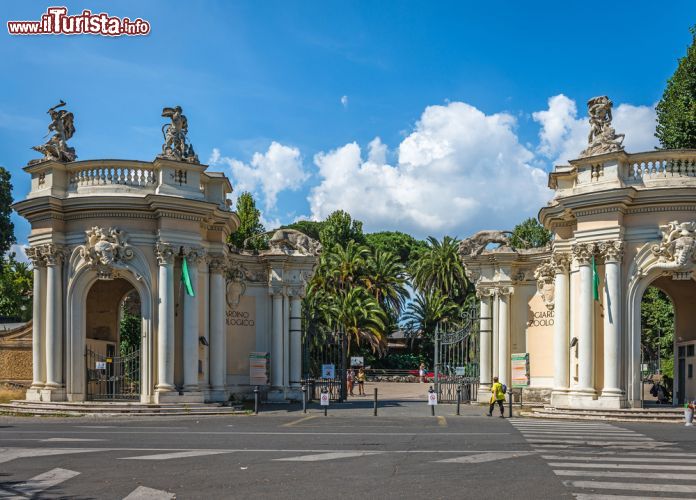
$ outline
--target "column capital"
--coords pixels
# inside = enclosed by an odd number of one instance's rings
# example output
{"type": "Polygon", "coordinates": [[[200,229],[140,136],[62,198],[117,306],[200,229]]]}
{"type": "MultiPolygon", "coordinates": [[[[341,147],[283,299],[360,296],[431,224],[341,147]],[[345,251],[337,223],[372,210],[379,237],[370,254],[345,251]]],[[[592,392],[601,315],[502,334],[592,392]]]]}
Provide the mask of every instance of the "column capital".
{"type": "Polygon", "coordinates": [[[475,286],[476,297],[480,299],[489,298],[495,295],[495,288],[477,283],[475,286]]]}
{"type": "Polygon", "coordinates": [[[175,256],[174,247],[170,244],[161,242],[157,242],[155,246],[155,254],[159,265],[162,266],[169,265],[173,264],[175,256]]]}
{"type": "Polygon", "coordinates": [[[570,254],[562,252],[557,252],[553,254],[552,253],[551,262],[553,266],[555,274],[568,274],[569,270],[571,258],[570,254]]]}
{"type": "Polygon", "coordinates": [[[607,263],[620,263],[622,259],[623,255],[623,242],[618,240],[612,241],[604,241],[599,243],[599,251],[607,263]]]}
{"type": "Polygon", "coordinates": [[[40,246],[40,253],[47,266],[53,266],[61,264],[65,255],[65,249],[62,245],[58,245],[53,243],[49,243],[40,246]]]}
{"type": "Polygon", "coordinates": [[[208,254],[209,266],[210,272],[216,274],[221,274],[226,268],[226,262],[224,256],[221,254],[208,254]]]}
{"type": "Polygon", "coordinates": [[[498,297],[502,298],[506,298],[514,293],[514,287],[510,286],[498,286],[496,287],[495,288],[495,293],[498,297]]]}
{"type": "Polygon", "coordinates": [[[572,250],[573,256],[574,258],[580,266],[586,266],[590,264],[591,259],[594,254],[596,250],[596,244],[592,242],[593,243],[578,243],[573,245],[572,250]]]}
{"type": "Polygon", "coordinates": [[[46,262],[41,252],[40,247],[34,246],[26,249],[25,253],[30,260],[34,268],[41,267],[45,267],[46,262]]]}
{"type": "Polygon", "coordinates": [[[196,247],[187,246],[183,248],[184,256],[193,264],[200,264],[206,260],[206,251],[201,247],[196,247]]]}
{"type": "Polygon", "coordinates": [[[276,296],[284,296],[286,292],[286,291],[284,286],[280,286],[274,285],[276,286],[269,286],[269,295],[276,296]]]}
{"type": "Polygon", "coordinates": [[[302,299],[305,295],[305,287],[303,286],[292,286],[288,288],[287,293],[288,291],[288,296],[292,299],[302,299]]]}

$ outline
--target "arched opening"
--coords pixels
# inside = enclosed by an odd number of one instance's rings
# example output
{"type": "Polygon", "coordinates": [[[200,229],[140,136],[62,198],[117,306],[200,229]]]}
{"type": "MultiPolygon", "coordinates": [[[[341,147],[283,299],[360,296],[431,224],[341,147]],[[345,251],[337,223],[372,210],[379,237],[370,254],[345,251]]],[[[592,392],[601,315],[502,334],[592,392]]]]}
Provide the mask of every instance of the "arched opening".
{"type": "Polygon", "coordinates": [[[687,401],[696,400],[696,351],[696,310],[693,306],[693,298],[696,294],[696,283],[692,280],[676,280],[669,276],[663,276],[654,280],[643,294],[640,306],[640,396],[643,407],[656,407],[668,405],[680,405],[687,401]]]}
{"type": "Polygon", "coordinates": [[[87,386],[86,396],[88,400],[139,400],[141,391],[141,371],[140,364],[142,316],[140,298],[139,294],[130,282],[121,278],[97,281],[91,286],[86,299],[85,337],[87,386]]]}

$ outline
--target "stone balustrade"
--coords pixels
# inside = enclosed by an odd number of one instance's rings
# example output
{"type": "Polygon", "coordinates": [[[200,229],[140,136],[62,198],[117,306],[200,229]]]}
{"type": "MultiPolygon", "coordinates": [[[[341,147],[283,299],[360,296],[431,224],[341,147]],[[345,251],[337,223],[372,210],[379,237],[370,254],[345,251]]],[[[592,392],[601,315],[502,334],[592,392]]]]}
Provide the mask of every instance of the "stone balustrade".
{"type": "Polygon", "coordinates": [[[658,151],[627,155],[627,160],[625,163],[625,180],[632,181],[653,179],[676,178],[696,178],[696,151],[689,150],[679,151],[669,150],[671,151],[658,151]]]}
{"type": "Polygon", "coordinates": [[[71,189],[76,189],[89,186],[121,185],[137,188],[144,188],[149,190],[153,190],[156,182],[155,170],[151,166],[136,168],[129,166],[95,166],[89,165],[76,165],[68,170],[69,176],[69,184],[71,189]]]}

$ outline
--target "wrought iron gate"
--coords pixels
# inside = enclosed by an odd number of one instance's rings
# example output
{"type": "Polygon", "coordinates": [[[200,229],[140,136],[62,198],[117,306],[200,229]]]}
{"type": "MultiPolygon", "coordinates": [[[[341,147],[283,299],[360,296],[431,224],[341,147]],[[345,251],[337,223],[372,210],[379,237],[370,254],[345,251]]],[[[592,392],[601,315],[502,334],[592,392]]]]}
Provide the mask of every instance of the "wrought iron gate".
{"type": "Polygon", "coordinates": [[[342,402],[347,398],[346,372],[347,364],[347,337],[340,331],[326,333],[310,327],[303,337],[303,383],[308,384],[308,396],[310,400],[317,399],[322,389],[326,388],[329,392],[331,400],[342,402]],[[333,377],[328,377],[322,371],[323,365],[333,365],[333,377]]]}
{"type": "Polygon", "coordinates": [[[462,314],[461,328],[451,331],[441,331],[439,327],[436,331],[434,357],[434,380],[439,402],[457,402],[457,390],[461,388],[461,401],[466,402],[476,400],[479,385],[480,325],[481,318],[479,302],[474,301],[462,314]]]}
{"type": "Polygon", "coordinates": [[[97,353],[88,348],[86,350],[86,372],[87,399],[95,401],[128,400],[139,400],[141,391],[140,382],[140,348],[134,348],[123,355],[115,355],[115,345],[107,344],[106,354],[97,353]]]}

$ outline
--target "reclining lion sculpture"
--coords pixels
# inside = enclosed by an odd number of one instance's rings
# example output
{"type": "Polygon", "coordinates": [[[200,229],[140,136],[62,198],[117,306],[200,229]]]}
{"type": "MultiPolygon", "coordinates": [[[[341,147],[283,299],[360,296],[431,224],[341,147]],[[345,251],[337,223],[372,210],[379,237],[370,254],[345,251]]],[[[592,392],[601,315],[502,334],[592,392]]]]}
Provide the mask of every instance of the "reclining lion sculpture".
{"type": "Polygon", "coordinates": [[[473,255],[480,255],[485,249],[488,244],[495,243],[499,244],[499,248],[505,246],[510,246],[510,237],[513,232],[500,230],[483,230],[476,233],[471,237],[461,240],[459,244],[459,254],[464,256],[473,255]]]}

